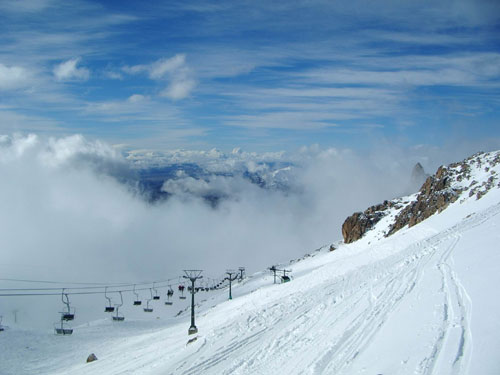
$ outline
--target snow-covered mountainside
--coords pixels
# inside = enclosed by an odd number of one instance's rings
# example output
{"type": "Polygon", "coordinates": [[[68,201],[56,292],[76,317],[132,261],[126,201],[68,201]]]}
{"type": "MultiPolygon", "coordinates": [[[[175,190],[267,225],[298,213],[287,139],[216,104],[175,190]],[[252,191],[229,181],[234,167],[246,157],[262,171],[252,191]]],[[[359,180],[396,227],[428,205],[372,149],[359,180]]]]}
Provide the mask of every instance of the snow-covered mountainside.
{"type": "Polygon", "coordinates": [[[390,236],[386,236],[399,214],[418,200],[418,194],[399,199],[362,238],[350,244],[336,243],[334,252],[325,247],[302,258],[280,266],[291,270],[292,282],[273,285],[273,275],[266,271],[252,275],[233,287],[233,300],[227,300],[227,291],[217,291],[204,301],[199,294],[196,321],[199,333],[190,337],[187,333],[190,321],[189,310],[177,316],[162,309],[156,320],[131,319],[118,324],[106,319],[76,327],[73,336],[62,337],[12,328],[0,333],[0,374],[27,374],[300,374],[500,374],[500,328],[500,303],[496,291],[500,281],[500,231],[500,189],[496,180],[499,166],[490,164],[499,156],[498,152],[475,156],[466,167],[457,165],[447,169],[450,176],[457,176],[446,189],[452,189],[458,196],[446,208],[411,226],[405,225],[390,236]],[[96,353],[97,362],[84,363],[89,353],[96,353]]]}

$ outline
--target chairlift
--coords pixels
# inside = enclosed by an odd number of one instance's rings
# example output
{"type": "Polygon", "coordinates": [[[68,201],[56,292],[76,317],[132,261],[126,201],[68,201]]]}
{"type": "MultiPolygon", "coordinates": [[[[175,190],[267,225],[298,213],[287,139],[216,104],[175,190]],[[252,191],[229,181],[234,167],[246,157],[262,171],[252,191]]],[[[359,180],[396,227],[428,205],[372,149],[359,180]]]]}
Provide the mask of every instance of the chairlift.
{"type": "Polygon", "coordinates": [[[1,322],[2,323],[3,316],[0,316],[0,332],[4,331],[6,329],[2,326],[1,322]]]}
{"type": "Polygon", "coordinates": [[[178,286],[178,290],[180,291],[181,295],[180,294],[179,299],[186,299],[186,295],[185,297],[183,293],[184,293],[185,286],[181,284],[181,285],[178,286]]]}
{"type": "Polygon", "coordinates": [[[54,325],[55,329],[55,334],[60,335],[70,335],[73,333],[73,329],[66,326],[63,319],[61,319],[60,324],[61,325],[54,325]]]}
{"type": "Polygon", "coordinates": [[[174,290],[172,288],[170,284],[169,286],[169,290],[167,292],[167,301],[165,301],[165,305],[171,305],[174,303],[171,301],[170,300],[174,294],[174,290]]]}
{"type": "Polygon", "coordinates": [[[151,307],[149,307],[149,303],[153,298],[152,290],[150,287],[150,292],[151,298],[146,300],[147,302],[147,307],[143,308],[144,312],[148,312],[149,313],[153,312],[153,308],[151,307]]]}
{"type": "Polygon", "coordinates": [[[110,313],[115,311],[115,309],[111,304],[111,298],[107,296],[107,287],[105,287],[105,298],[108,300],[109,306],[106,306],[105,308],[105,312],[110,313]]]}
{"type": "Polygon", "coordinates": [[[160,296],[158,295],[158,291],[155,287],[155,283],[153,283],[153,290],[155,291],[155,295],[153,296],[153,300],[160,300],[160,296]]]}
{"type": "Polygon", "coordinates": [[[285,283],[291,281],[290,277],[286,275],[282,276],[281,275],[281,279],[282,283],[285,283]]]}
{"type": "Polygon", "coordinates": [[[125,319],[126,318],[122,315],[119,315],[119,309],[123,304],[123,298],[122,293],[123,292],[119,291],[121,303],[119,304],[115,304],[116,312],[116,316],[115,314],[112,318],[113,321],[124,321],[125,319]]]}
{"type": "Polygon", "coordinates": [[[66,311],[59,312],[61,313],[61,321],[70,321],[74,320],[74,316],[75,316],[74,312],[74,308],[71,308],[70,305],[68,294],[64,293],[64,289],[63,288],[61,298],[64,305],[66,305],[66,311]]]}
{"type": "Polygon", "coordinates": [[[139,296],[137,292],[136,294],[135,287],[135,283],[133,287],[133,292],[135,295],[135,299],[133,303],[134,306],[139,306],[143,303],[141,302],[143,301],[139,300],[139,296]]]}

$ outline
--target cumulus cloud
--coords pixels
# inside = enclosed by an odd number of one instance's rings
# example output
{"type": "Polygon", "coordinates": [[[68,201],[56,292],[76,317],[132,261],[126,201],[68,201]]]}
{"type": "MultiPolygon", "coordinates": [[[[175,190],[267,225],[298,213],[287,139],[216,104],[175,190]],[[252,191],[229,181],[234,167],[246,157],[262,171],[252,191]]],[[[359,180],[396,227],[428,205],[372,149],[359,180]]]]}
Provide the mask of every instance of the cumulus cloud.
{"type": "Polygon", "coordinates": [[[77,66],[82,58],[74,58],[61,63],[53,69],[53,73],[57,81],[83,81],[88,80],[90,76],[90,71],[86,68],[77,66]]]}
{"type": "Polygon", "coordinates": [[[25,68],[17,66],[7,66],[0,63],[0,90],[14,89],[17,88],[22,87],[29,83],[30,76],[28,71],[25,68]]]}

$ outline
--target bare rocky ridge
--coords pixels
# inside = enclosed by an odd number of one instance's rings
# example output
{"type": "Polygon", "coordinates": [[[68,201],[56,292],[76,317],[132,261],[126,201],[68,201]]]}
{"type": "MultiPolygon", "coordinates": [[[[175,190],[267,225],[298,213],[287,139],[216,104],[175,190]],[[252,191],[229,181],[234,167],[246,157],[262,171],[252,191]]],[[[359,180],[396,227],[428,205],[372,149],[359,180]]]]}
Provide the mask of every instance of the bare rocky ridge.
{"type": "Polygon", "coordinates": [[[443,211],[452,203],[461,198],[461,202],[469,198],[481,199],[492,187],[500,188],[500,183],[497,182],[500,169],[500,151],[487,153],[478,153],[461,162],[439,167],[435,174],[427,178],[417,194],[404,204],[400,199],[385,201],[381,204],[373,206],[362,212],[355,213],[347,218],[342,226],[342,233],[345,243],[351,243],[361,238],[367,231],[371,229],[383,218],[391,212],[397,212],[385,236],[389,236],[406,226],[410,227],[419,223],[436,213],[443,211]]]}

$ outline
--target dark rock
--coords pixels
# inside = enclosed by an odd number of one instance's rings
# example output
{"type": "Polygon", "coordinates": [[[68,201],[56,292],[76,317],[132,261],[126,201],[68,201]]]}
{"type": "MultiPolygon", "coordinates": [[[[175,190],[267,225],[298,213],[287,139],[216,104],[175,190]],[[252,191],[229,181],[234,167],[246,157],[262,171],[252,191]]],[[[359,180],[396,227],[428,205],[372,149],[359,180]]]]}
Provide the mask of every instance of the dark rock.
{"type": "Polygon", "coordinates": [[[407,226],[411,227],[421,222],[436,213],[441,212],[458,199],[464,191],[468,191],[468,196],[480,199],[490,190],[496,186],[500,187],[500,181],[497,185],[498,178],[497,173],[490,169],[500,163],[500,151],[495,154],[485,157],[485,153],[478,153],[461,162],[439,167],[434,176],[427,176],[420,164],[416,165],[411,176],[414,182],[419,178],[426,177],[417,194],[415,199],[408,203],[404,203],[400,200],[385,201],[381,204],[372,206],[363,212],[357,212],[347,218],[342,226],[342,233],[345,243],[351,243],[361,238],[367,231],[371,229],[385,216],[389,213],[389,207],[399,211],[396,215],[392,224],[385,235],[388,236],[407,226]],[[483,181],[476,181],[471,176],[473,168],[491,171],[489,177],[483,181]],[[487,168],[481,165],[488,163],[487,168]]]}
{"type": "Polygon", "coordinates": [[[406,207],[397,215],[386,236],[388,236],[407,226],[411,227],[421,222],[437,212],[440,212],[457,200],[462,190],[456,189],[450,187],[450,169],[446,167],[442,166],[437,170],[436,175],[428,177],[422,186],[417,197],[417,200],[413,202],[406,207]]]}
{"type": "Polygon", "coordinates": [[[387,209],[393,206],[393,201],[385,201],[381,204],[372,206],[363,212],[357,212],[347,218],[342,226],[342,233],[345,243],[351,243],[359,239],[387,214],[387,209]]]}
{"type": "Polygon", "coordinates": [[[98,360],[98,359],[94,353],[91,353],[88,357],[86,361],[88,363],[98,360]]]}

